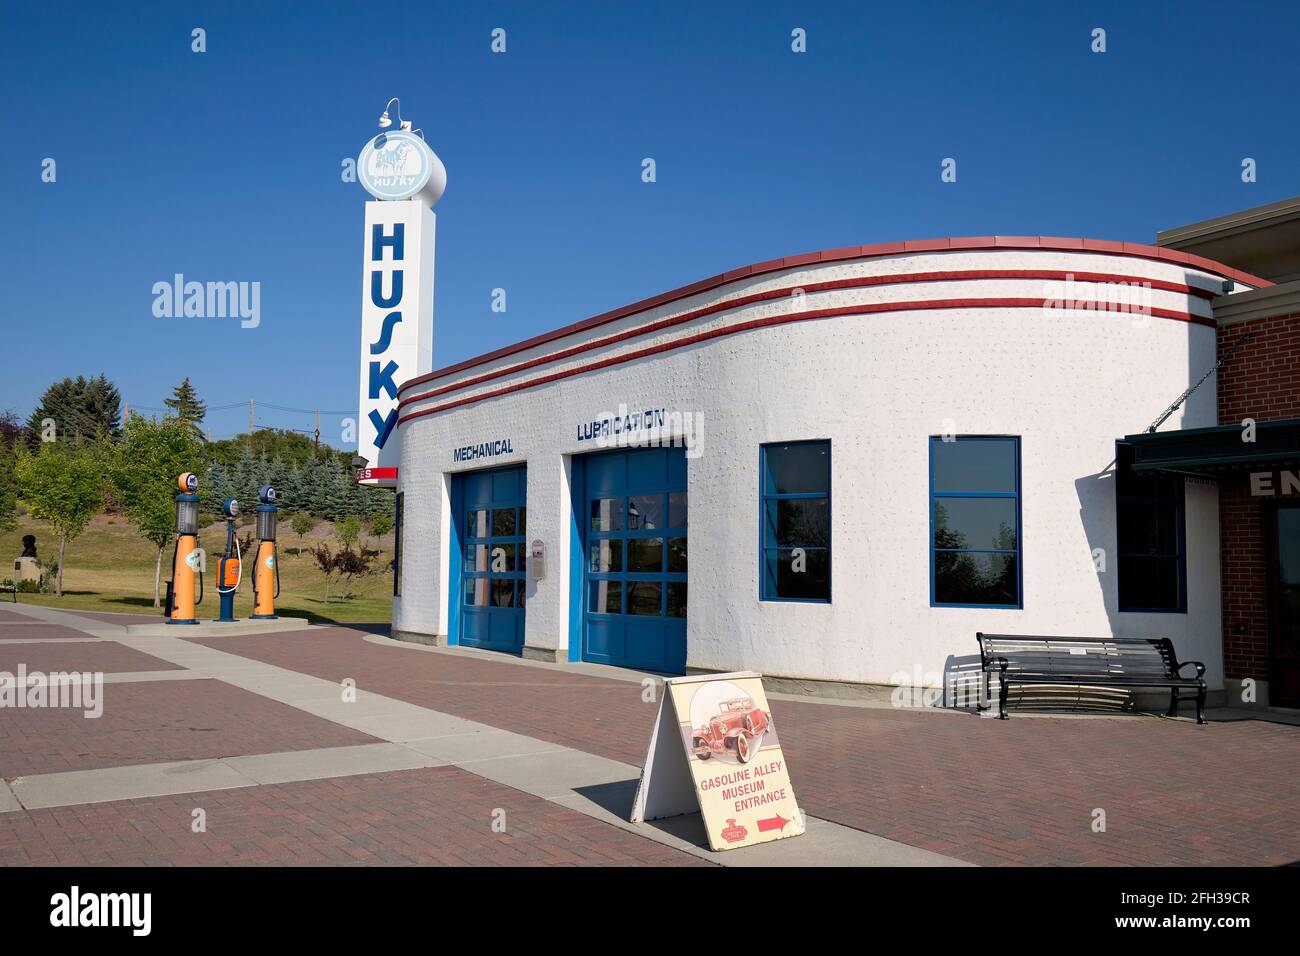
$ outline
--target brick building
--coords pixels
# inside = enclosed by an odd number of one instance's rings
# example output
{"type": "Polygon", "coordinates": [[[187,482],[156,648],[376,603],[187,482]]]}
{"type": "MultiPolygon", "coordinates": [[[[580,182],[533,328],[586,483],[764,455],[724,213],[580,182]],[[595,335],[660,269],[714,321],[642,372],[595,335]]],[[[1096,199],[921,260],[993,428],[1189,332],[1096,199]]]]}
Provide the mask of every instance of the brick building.
{"type": "Polygon", "coordinates": [[[1219,428],[1170,432],[1132,438],[1138,449],[1136,467],[1214,479],[1219,491],[1224,676],[1228,703],[1300,707],[1300,197],[1161,232],[1159,246],[1209,257],[1272,281],[1270,286],[1222,295],[1213,302],[1221,364],[1217,379],[1219,428]]]}

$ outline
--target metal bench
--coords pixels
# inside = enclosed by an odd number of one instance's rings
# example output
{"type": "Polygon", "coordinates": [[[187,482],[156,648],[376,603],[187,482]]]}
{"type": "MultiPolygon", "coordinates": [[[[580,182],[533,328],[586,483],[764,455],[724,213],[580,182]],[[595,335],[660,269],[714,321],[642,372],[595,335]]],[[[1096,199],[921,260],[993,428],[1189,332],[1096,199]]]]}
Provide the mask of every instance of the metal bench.
{"type": "Polygon", "coordinates": [[[1206,724],[1203,714],[1206,697],[1205,664],[1195,661],[1178,662],[1172,642],[1168,639],[1122,638],[1086,638],[985,634],[976,634],[979,643],[984,678],[996,673],[999,679],[999,719],[1007,719],[1007,698],[1010,685],[1053,685],[1128,688],[1167,688],[1171,691],[1167,716],[1176,716],[1179,702],[1195,699],[1197,724],[1206,724]],[[1180,672],[1189,665],[1196,668],[1196,677],[1183,677],[1180,672]],[[1195,691],[1195,697],[1181,695],[1183,690],[1195,691]]]}

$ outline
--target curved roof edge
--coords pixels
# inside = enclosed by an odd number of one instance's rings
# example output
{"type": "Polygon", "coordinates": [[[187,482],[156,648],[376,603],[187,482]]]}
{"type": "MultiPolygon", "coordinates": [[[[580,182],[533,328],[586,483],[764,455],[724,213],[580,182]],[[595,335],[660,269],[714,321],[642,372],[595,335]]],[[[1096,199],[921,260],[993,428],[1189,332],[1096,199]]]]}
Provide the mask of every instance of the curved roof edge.
{"type": "Polygon", "coordinates": [[[1273,282],[1204,257],[1167,248],[1135,243],[1077,238],[1030,236],[985,236],[905,241],[852,246],[779,258],[737,268],[630,304],[432,371],[403,382],[398,391],[441,378],[621,319],[680,299],[711,290],[740,279],[816,263],[926,252],[991,249],[1038,249],[1122,255],[1192,267],[1259,288],[1272,286],[1273,282]]]}

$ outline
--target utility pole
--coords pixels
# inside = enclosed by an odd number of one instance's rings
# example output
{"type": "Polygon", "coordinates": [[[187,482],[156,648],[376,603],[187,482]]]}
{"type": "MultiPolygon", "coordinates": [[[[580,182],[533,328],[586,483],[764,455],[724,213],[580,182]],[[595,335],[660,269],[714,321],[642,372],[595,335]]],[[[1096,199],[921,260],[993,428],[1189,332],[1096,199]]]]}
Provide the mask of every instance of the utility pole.
{"type": "Polygon", "coordinates": [[[129,419],[130,415],[129,403],[123,403],[122,419],[124,423],[129,419]]]}
{"type": "Polygon", "coordinates": [[[254,422],[254,400],[249,400],[249,431],[250,437],[254,432],[255,427],[254,422]]]}
{"type": "Polygon", "coordinates": [[[315,415],[315,450],[319,451],[320,429],[320,410],[317,408],[315,415]]]}

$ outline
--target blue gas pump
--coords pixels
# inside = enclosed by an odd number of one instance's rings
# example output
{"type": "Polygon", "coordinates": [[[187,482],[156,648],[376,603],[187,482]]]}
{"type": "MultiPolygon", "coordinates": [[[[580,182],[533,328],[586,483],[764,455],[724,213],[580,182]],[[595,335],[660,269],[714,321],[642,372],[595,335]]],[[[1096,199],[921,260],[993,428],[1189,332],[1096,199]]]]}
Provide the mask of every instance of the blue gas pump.
{"type": "Polygon", "coordinates": [[[229,498],[223,501],[222,512],[226,519],[227,534],[225,548],[217,563],[218,576],[217,585],[220,607],[217,622],[233,622],[237,620],[233,615],[234,598],[242,578],[242,560],[236,530],[236,520],[239,514],[239,505],[237,499],[229,498]]]}

